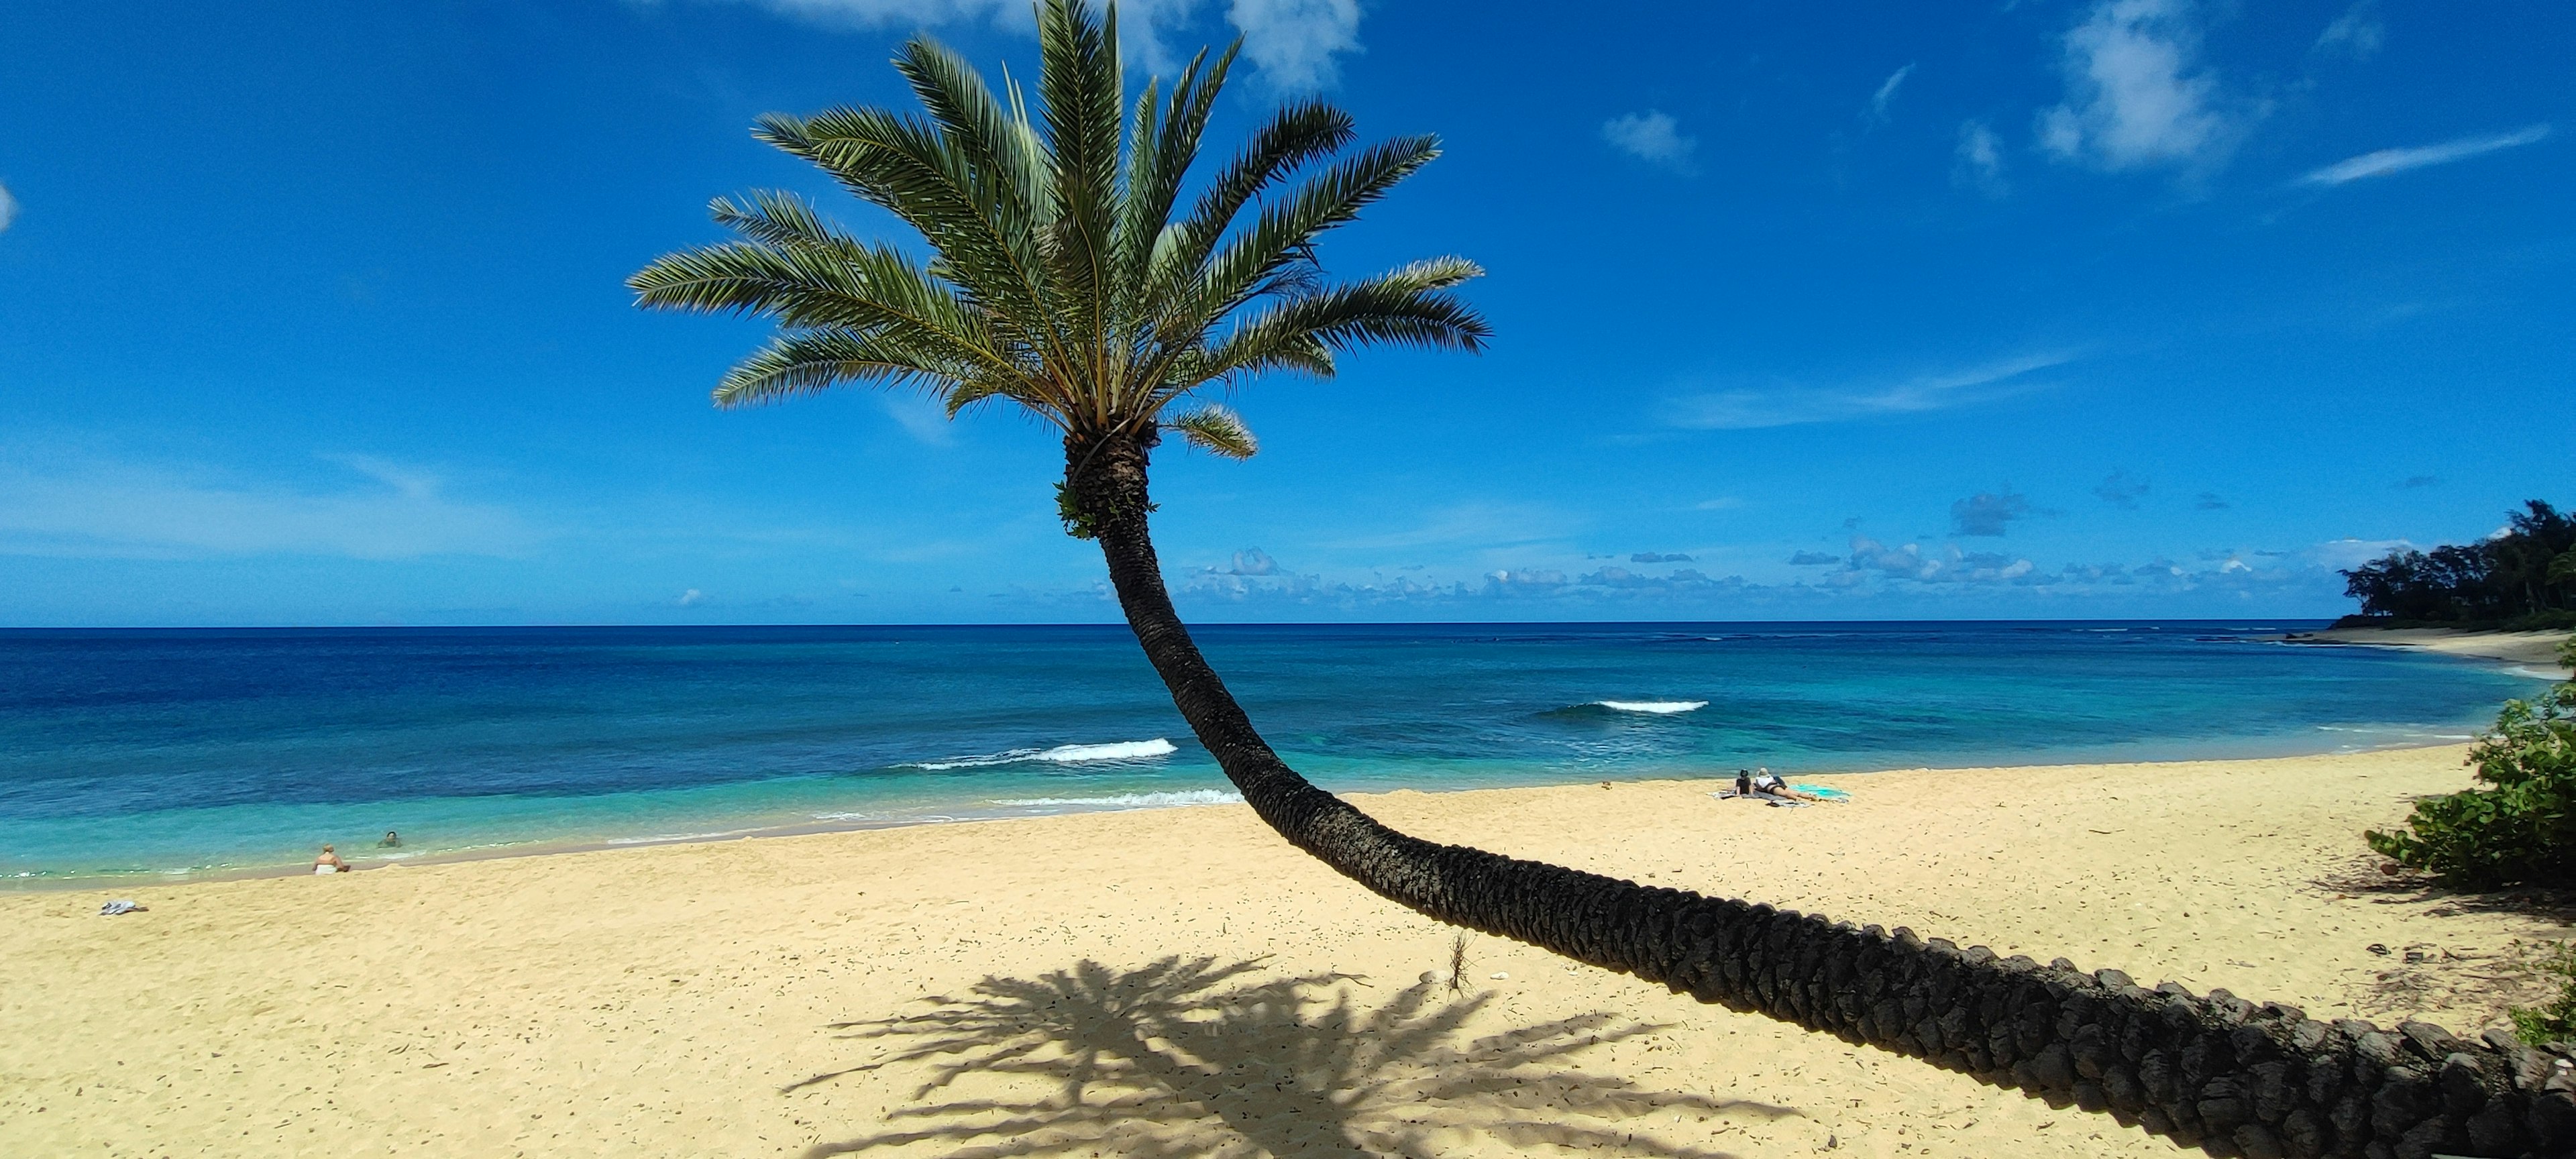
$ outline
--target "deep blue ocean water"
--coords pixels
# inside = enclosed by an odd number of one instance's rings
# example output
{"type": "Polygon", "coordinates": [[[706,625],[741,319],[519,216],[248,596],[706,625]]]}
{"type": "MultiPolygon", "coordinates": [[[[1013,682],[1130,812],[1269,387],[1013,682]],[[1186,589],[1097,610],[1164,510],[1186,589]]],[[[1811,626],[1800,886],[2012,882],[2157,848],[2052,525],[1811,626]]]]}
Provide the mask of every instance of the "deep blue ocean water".
{"type": "MultiPolygon", "coordinates": [[[[1226,800],[1225,786],[1122,627],[916,627],[0,631],[0,882],[216,872],[302,863],[326,840],[365,860],[388,828],[404,834],[399,856],[722,834],[800,826],[899,823],[1226,800]]],[[[2283,645],[2266,638],[2313,624],[2278,622],[2077,623],[1220,626],[1198,629],[1200,643],[1271,741],[1305,773],[1333,790],[1441,789],[1726,772],[1756,763],[1791,772],[2305,753],[2463,739],[2540,681],[2497,665],[2394,650],[2283,645]]]]}

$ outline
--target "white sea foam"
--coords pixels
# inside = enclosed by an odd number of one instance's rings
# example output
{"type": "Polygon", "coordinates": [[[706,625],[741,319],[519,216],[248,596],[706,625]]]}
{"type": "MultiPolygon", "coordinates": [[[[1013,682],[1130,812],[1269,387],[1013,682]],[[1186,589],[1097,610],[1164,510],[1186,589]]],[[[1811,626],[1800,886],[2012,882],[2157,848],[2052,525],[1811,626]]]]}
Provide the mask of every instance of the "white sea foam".
{"type": "Polygon", "coordinates": [[[1149,792],[1092,797],[1050,797],[994,800],[992,804],[1009,807],[1140,809],[1241,803],[1242,798],[1238,793],[1224,790],[1203,789],[1195,790],[1149,792]]]}
{"type": "Polygon", "coordinates": [[[1708,701],[1627,701],[1603,700],[1595,703],[1602,707],[1616,711],[1655,714],[1675,714],[1693,711],[1705,707],[1708,701]]]}
{"type": "Polygon", "coordinates": [[[1172,755],[1177,749],[1166,738],[1155,738],[1150,740],[1089,744],[1069,744],[1041,750],[1032,748],[1007,750],[1003,752],[898,766],[934,771],[987,767],[1033,761],[1064,763],[1143,759],[1172,755]]]}
{"type": "Polygon", "coordinates": [[[1109,760],[1126,760],[1168,756],[1176,751],[1175,746],[1163,737],[1145,741],[1123,742],[1103,744],[1058,746],[1037,754],[1036,759],[1059,763],[1074,763],[1109,760]]]}

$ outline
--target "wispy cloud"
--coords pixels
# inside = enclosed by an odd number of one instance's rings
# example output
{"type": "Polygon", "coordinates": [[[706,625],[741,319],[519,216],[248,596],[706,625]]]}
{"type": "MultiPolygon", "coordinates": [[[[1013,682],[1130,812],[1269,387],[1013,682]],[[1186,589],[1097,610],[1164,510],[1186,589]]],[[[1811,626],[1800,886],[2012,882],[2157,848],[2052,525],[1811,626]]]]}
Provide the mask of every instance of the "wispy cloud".
{"type": "Polygon", "coordinates": [[[0,232],[5,232],[14,222],[19,210],[19,204],[4,184],[0,184],[0,232]]]}
{"type": "Polygon", "coordinates": [[[929,446],[948,446],[954,443],[955,424],[947,415],[944,404],[934,399],[911,395],[885,393],[877,396],[882,409],[914,440],[929,446]]]}
{"type": "Polygon", "coordinates": [[[2409,490],[2420,489],[2438,486],[2444,481],[2439,477],[2430,475],[2417,475],[2409,477],[2394,484],[2392,489],[2409,490]]]}
{"type": "Polygon", "coordinates": [[[1685,429],[1754,429],[1933,411],[1984,402],[2042,387],[2037,373],[2075,360],[2071,353],[2036,353],[1951,372],[1924,375],[1897,382],[1826,388],[1792,386],[1769,390],[1727,390],[1677,398],[1668,405],[1667,421],[1685,429]]]}
{"type": "Polygon", "coordinates": [[[1697,141],[1680,133],[1676,119],[1660,111],[1625,114],[1606,121],[1601,128],[1602,137],[1617,149],[1643,160],[1676,168],[1687,168],[1697,141]]]}
{"type": "Polygon", "coordinates": [[[2366,60],[2378,52],[2384,41],[2384,26],[2377,16],[2376,0],[2359,0],[2324,28],[2313,47],[2315,51],[2347,56],[2356,60],[2366,60]]]}
{"type": "Polygon", "coordinates": [[[1984,121],[1972,119],[1961,123],[1954,155],[1952,179],[1954,185],[1979,191],[1990,197],[2004,197],[2010,190],[2005,178],[2000,139],[1984,121]]]}
{"type": "Polygon", "coordinates": [[[366,456],[326,456],[353,475],[312,487],[235,476],[203,468],[39,453],[11,454],[0,471],[0,553],[24,555],[169,558],[279,554],[401,559],[440,555],[508,555],[527,549],[542,536],[510,508],[449,497],[440,476],[420,468],[366,456]]]}
{"type": "Polygon", "coordinates": [[[2551,125],[2542,122],[2510,133],[2457,139],[2429,146],[2386,149],[2363,154],[2311,171],[2297,180],[2301,184],[2331,187],[2369,178],[2383,177],[2410,170],[2455,162],[2489,153],[2536,143],[2551,135],[2551,125]]]}
{"type": "Polygon", "coordinates": [[[2205,491],[2195,496],[2193,506],[2195,510],[2212,511],[2228,509],[2233,505],[2216,493],[2205,491]]]}
{"type": "Polygon", "coordinates": [[[1894,70],[1875,91],[1871,99],[1869,113],[1873,120],[1883,121],[1888,118],[1893,101],[1903,84],[1917,66],[1913,62],[1894,70]]]}
{"type": "Polygon", "coordinates": [[[2042,147],[2064,159],[2086,161],[2108,170],[2125,170],[2165,164],[2211,161],[2232,143],[2232,126],[2220,108],[2217,80],[2196,68],[2199,38],[2185,0],[2102,0],[2064,37],[2062,65],[2068,87],[2065,101],[2039,115],[2038,136],[2042,147]]]}

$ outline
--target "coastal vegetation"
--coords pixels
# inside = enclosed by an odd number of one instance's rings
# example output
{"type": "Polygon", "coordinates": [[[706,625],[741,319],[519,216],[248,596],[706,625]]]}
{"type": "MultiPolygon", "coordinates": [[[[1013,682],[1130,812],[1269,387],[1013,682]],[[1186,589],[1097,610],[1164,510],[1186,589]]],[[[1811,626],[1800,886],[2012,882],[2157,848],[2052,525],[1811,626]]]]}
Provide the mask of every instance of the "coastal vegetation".
{"type": "MultiPolygon", "coordinates": [[[[2475,890],[2522,884],[2576,885],[2576,679],[2560,683],[2534,702],[2511,701],[2502,709],[2495,728],[2474,745],[2468,758],[2482,787],[2418,801],[2402,832],[2367,832],[2369,846],[2403,866],[2429,873],[2448,887],[2475,890]]],[[[2576,667],[2576,639],[2569,640],[2560,655],[2576,667]]]]}
{"type": "Polygon", "coordinates": [[[2399,550],[2343,573],[2347,594],[2361,602],[2362,615],[2348,618],[2337,626],[2446,626],[2500,628],[2512,630],[2576,627],[2576,518],[2536,498],[2509,516],[2498,534],[2473,544],[2399,550]]]}

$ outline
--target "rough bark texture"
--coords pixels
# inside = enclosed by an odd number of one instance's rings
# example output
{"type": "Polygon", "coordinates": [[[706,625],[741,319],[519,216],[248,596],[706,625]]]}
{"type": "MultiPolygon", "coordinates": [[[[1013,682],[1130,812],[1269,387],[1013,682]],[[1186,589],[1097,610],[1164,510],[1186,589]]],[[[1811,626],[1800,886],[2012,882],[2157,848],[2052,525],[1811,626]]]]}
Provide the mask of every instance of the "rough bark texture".
{"type": "Polygon", "coordinates": [[[1067,499],[1097,538],[1128,622],[1191,728],[1258,815],[1293,844],[1374,892],[1440,921],[1510,938],[1715,1002],[1915,1057],[2049,1100],[2112,1116],[2219,1156],[2425,1159],[2432,1155],[2576,1157],[2576,1062],[2493,1034],[2470,1042],[2429,1024],[2318,1023],[2291,1006],[2250,1003],[2219,989],[2199,997],[2171,983],[2148,990],[2114,969],[2085,974],[2063,958],[2047,965],[1933,938],[1632,882],[1402,835],[1304,780],[1267,745],[1198,651],[1171,604],[1147,530],[1149,444],[1121,442],[1091,448],[1068,443],[1067,499]]]}

